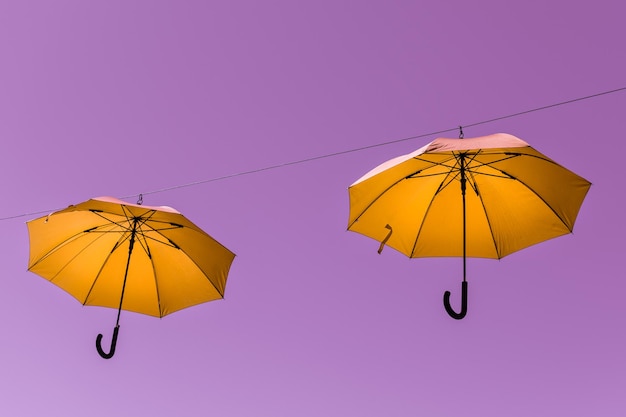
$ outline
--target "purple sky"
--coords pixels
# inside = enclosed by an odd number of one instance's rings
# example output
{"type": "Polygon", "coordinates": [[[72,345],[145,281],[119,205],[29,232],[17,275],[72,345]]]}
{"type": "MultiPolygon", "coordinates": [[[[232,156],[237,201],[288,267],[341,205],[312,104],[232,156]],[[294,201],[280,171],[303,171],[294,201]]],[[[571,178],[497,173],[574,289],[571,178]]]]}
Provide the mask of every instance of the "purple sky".
{"type": "Polygon", "coordinates": [[[324,1],[1,1],[0,5],[0,135],[2,145],[0,218],[52,210],[102,195],[122,198],[143,193],[145,205],[172,205],[238,255],[231,270],[224,300],[200,305],[160,319],[123,312],[116,356],[109,362],[98,357],[94,342],[98,332],[110,337],[117,313],[111,309],[84,307],[60,289],[26,270],[29,237],[24,223],[40,214],[2,220],[0,306],[3,325],[0,361],[0,416],[208,416],[234,417],[527,416],[623,416],[626,411],[624,220],[625,91],[466,129],[465,138],[500,132],[513,134],[593,183],[576,222],[575,233],[534,246],[498,261],[469,259],[470,309],[464,321],[449,319],[441,304],[444,290],[460,295],[461,259],[409,259],[389,249],[377,256],[377,242],[348,231],[348,185],[382,161],[417,149],[436,137],[426,137],[228,179],[156,193],[152,191],[451,128],[626,86],[624,8],[621,1],[324,1]]]}

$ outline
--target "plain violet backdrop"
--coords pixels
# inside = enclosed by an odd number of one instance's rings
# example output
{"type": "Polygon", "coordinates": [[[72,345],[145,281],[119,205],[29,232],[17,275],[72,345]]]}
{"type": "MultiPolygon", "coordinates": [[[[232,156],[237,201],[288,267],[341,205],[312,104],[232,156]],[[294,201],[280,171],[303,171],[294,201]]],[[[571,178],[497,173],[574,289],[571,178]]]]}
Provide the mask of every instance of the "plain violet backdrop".
{"type": "Polygon", "coordinates": [[[458,258],[409,259],[391,249],[377,255],[378,243],[347,230],[349,185],[380,162],[413,151],[437,137],[433,135],[295,164],[288,163],[449,129],[626,86],[624,7],[622,1],[326,1],[181,0],[37,1],[0,1],[1,255],[0,414],[8,416],[115,416],[331,417],[430,416],[523,417],[534,416],[626,416],[624,191],[626,91],[619,92],[464,129],[465,138],[500,132],[513,134],[593,183],[572,233],[497,260],[468,260],[469,313],[461,322],[447,317],[441,301],[445,289],[459,295],[463,264],[458,258]],[[135,202],[140,192],[146,205],[171,205],[237,254],[223,300],[192,307],[161,319],[123,312],[116,357],[106,362],[95,351],[96,334],[110,335],[117,313],[111,309],[84,307],[60,289],[26,270],[28,251],[27,219],[98,196],[109,195],[135,202]],[[159,190],[211,179],[219,180],[153,193],[159,190]]]}

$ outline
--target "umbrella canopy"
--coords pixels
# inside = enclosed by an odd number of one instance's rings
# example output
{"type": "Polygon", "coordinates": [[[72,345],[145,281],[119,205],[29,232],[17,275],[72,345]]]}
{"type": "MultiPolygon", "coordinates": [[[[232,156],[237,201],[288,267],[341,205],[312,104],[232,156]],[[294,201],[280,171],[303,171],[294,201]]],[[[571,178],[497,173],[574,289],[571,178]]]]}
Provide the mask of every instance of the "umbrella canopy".
{"type": "Polygon", "coordinates": [[[348,229],[381,242],[379,253],[385,244],[410,257],[441,257],[464,256],[463,291],[467,291],[465,276],[465,257],[500,258],[527,247],[571,232],[581,205],[591,184],[583,178],[563,167],[539,152],[517,137],[502,133],[482,137],[462,139],[439,138],[410,154],[395,158],[380,165],[349,186],[350,209],[348,229]]]}
{"type": "MultiPolygon", "coordinates": [[[[201,303],[223,298],[228,273],[235,255],[173,208],[169,207],[154,207],[132,204],[110,197],[99,197],[27,222],[30,244],[29,270],[41,276],[69,293],[84,305],[118,308],[118,322],[114,331],[114,340],[119,326],[119,314],[122,309],[158,317],[201,303]]],[[[115,351],[113,343],[110,355],[115,351]]]]}

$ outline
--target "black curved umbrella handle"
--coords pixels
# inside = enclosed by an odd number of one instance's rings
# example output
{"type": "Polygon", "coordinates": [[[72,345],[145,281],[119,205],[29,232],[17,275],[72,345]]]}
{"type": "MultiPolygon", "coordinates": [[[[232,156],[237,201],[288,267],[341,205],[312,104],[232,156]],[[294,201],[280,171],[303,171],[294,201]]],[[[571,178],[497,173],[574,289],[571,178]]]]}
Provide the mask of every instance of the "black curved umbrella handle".
{"type": "Polygon", "coordinates": [[[109,353],[104,352],[101,346],[101,343],[103,336],[102,334],[98,334],[96,341],[96,347],[98,352],[102,358],[107,359],[112,358],[115,352],[116,345],[119,329],[119,324],[114,329],[111,343],[111,347],[109,353]]]}
{"type": "Polygon", "coordinates": [[[466,316],[467,310],[467,281],[462,281],[462,299],[461,310],[458,314],[451,306],[450,303],[450,295],[451,295],[450,291],[445,291],[444,296],[444,306],[449,316],[457,320],[461,320],[466,316]]]}

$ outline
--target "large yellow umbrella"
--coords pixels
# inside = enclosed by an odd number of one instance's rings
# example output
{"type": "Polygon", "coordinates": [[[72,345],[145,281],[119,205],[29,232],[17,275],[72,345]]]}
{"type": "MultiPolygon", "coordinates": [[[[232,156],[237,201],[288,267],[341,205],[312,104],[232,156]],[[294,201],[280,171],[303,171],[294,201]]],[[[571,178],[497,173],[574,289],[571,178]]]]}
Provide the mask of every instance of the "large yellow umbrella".
{"type": "Polygon", "coordinates": [[[30,245],[29,270],[43,277],[69,293],[84,305],[118,308],[118,313],[110,350],[107,354],[101,347],[102,334],[97,335],[96,346],[101,356],[108,359],[114,355],[119,327],[120,313],[122,309],[158,317],[201,303],[223,298],[229,270],[235,255],[173,208],[167,207],[154,207],[132,204],[109,197],[99,197],[67,208],[28,222],[30,245]]]}
{"type": "Polygon", "coordinates": [[[531,147],[521,139],[508,134],[496,134],[488,136],[462,139],[439,138],[410,154],[401,156],[381,164],[358,180],[349,187],[350,209],[348,230],[360,233],[381,242],[379,252],[387,245],[410,257],[463,257],[462,307],[459,314],[452,309],[449,302],[450,292],[444,293],[444,304],[450,316],[457,319],[463,318],[467,311],[466,257],[500,258],[534,244],[572,232],[579,209],[591,184],[583,178],[563,167],[531,147]]]}

